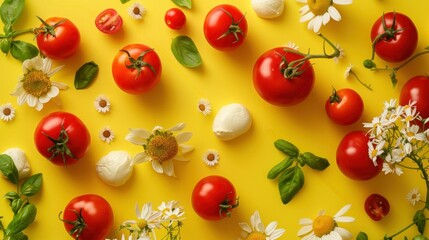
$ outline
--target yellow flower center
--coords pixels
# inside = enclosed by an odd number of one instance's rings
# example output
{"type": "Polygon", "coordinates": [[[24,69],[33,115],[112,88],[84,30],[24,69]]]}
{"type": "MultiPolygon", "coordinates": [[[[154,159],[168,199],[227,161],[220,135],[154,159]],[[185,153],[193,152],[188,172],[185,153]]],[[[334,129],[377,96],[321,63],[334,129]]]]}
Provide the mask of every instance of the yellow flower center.
{"type": "Polygon", "coordinates": [[[151,156],[153,160],[158,161],[161,163],[165,161],[169,160],[176,156],[178,152],[178,144],[175,138],[172,134],[164,132],[160,132],[149,140],[146,151],[149,156],[151,156]]]}
{"type": "Polygon", "coordinates": [[[44,73],[41,71],[37,70],[33,70],[29,72],[24,76],[23,85],[23,87],[26,92],[36,97],[39,97],[47,93],[50,89],[52,85],[50,80],[48,76],[44,73]]]}
{"type": "Polygon", "coordinates": [[[3,109],[3,113],[6,117],[7,116],[11,115],[12,111],[11,109],[6,107],[6,108],[3,109]]]}
{"type": "Polygon", "coordinates": [[[245,240],[266,240],[266,235],[263,233],[257,232],[253,232],[251,233],[247,236],[245,240]]]}
{"type": "Polygon", "coordinates": [[[138,219],[137,224],[138,228],[141,229],[145,229],[148,225],[147,221],[144,219],[138,219]]]}
{"type": "Polygon", "coordinates": [[[324,235],[328,234],[333,230],[335,226],[335,222],[333,218],[329,216],[323,215],[322,216],[318,216],[313,222],[313,225],[312,225],[314,233],[317,237],[321,237],[324,235]]]}
{"type": "Polygon", "coordinates": [[[203,104],[199,104],[198,109],[199,107],[199,110],[203,112],[204,111],[206,110],[206,106],[203,104]]]}
{"type": "Polygon", "coordinates": [[[307,3],[312,13],[313,13],[316,15],[322,15],[327,12],[328,8],[332,5],[332,0],[307,0],[307,3]]]}

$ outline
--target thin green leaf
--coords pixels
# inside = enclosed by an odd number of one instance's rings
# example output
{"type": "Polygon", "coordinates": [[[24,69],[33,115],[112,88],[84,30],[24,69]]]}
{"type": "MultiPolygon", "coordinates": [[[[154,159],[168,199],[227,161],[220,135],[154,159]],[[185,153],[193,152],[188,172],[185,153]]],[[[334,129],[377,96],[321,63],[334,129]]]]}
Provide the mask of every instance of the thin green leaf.
{"type": "Polygon", "coordinates": [[[289,167],[291,166],[294,161],[294,158],[292,157],[287,157],[284,159],[279,163],[272,168],[270,170],[267,175],[267,178],[270,179],[274,179],[281,173],[289,167]]]}
{"type": "Polygon", "coordinates": [[[0,40],[0,48],[2,52],[7,54],[7,52],[8,54],[11,46],[11,41],[9,39],[5,38],[1,39],[0,40]]]}
{"type": "Polygon", "coordinates": [[[121,3],[124,4],[130,1],[131,0],[120,0],[121,3]]]}
{"type": "Polygon", "coordinates": [[[279,139],[275,141],[274,144],[276,148],[284,153],[289,156],[294,157],[298,157],[299,153],[299,149],[293,144],[287,141],[282,139],[279,139]]]}
{"type": "Polygon", "coordinates": [[[36,216],[37,212],[37,210],[34,204],[28,204],[21,208],[18,212],[13,218],[11,222],[10,222],[5,230],[5,235],[8,236],[13,236],[21,232],[29,226],[34,220],[36,216]]]}
{"type": "Polygon", "coordinates": [[[22,62],[26,60],[26,59],[30,59],[38,55],[39,51],[38,48],[33,45],[29,43],[17,40],[11,42],[10,51],[12,55],[14,58],[19,60],[22,62]]]}
{"type": "Polygon", "coordinates": [[[295,167],[287,169],[279,178],[279,185],[278,185],[281,198],[281,199],[284,205],[291,201],[296,194],[301,190],[304,184],[304,176],[302,171],[300,167],[296,166],[295,167]]]}
{"type": "Polygon", "coordinates": [[[202,60],[198,50],[192,39],[187,36],[178,36],[172,40],[171,46],[171,50],[173,54],[179,63],[186,67],[197,67],[201,65],[202,64],[202,60]]]}
{"type": "Polygon", "coordinates": [[[5,177],[10,181],[15,184],[18,184],[19,178],[18,170],[17,169],[12,159],[9,155],[5,154],[0,154],[0,170],[5,177]]]}
{"type": "Polygon", "coordinates": [[[424,234],[425,230],[426,222],[426,218],[424,212],[424,210],[418,210],[415,214],[413,218],[413,221],[417,227],[418,230],[420,234],[424,234]]]}
{"type": "Polygon", "coordinates": [[[41,188],[43,179],[41,172],[37,174],[33,175],[24,181],[24,182],[21,187],[21,194],[28,197],[32,196],[39,192],[41,188]]]}
{"type": "Polygon", "coordinates": [[[193,8],[192,7],[192,1],[190,0],[172,0],[172,2],[173,2],[177,5],[181,7],[185,7],[189,9],[193,8]]]}
{"type": "Polygon", "coordinates": [[[299,156],[303,158],[304,163],[313,169],[318,170],[323,170],[329,166],[330,165],[327,159],[319,157],[311,153],[307,152],[304,153],[299,156]]]}
{"type": "Polygon", "coordinates": [[[97,75],[99,70],[98,66],[95,62],[91,61],[90,61],[81,66],[77,71],[75,75],[75,77],[74,84],[76,89],[83,89],[89,86],[93,81],[97,75]]]}
{"type": "Polygon", "coordinates": [[[4,1],[0,8],[0,14],[2,22],[6,25],[10,25],[10,26],[14,24],[21,14],[24,8],[25,2],[25,0],[4,0],[4,1]]]}

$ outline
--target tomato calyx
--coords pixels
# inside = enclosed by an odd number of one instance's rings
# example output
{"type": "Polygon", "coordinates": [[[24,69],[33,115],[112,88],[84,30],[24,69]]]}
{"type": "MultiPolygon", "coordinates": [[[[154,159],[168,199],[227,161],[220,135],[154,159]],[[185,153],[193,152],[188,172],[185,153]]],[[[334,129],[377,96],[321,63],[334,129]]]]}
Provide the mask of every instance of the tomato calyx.
{"type": "Polygon", "coordinates": [[[66,163],[66,156],[70,157],[74,159],[78,159],[70,150],[67,145],[68,141],[69,141],[69,137],[66,130],[65,131],[64,127],[62,122],[61,129],[61,130],[58,138],[56,139],[43,132],[41,133],[44,135],[51,141],[55,144],[47,149],[52,154],[49,160],[51,160],[60,154],[62,158],[64,165],[68,165],[66,163]]]}
{"type": "Polygon", "coordinates": [[[142,70],[142,68],[147,67],[156,75],[157,75],[157,73],[153,66],[150,63],[143,61],[143,58],[150,52],[155,51],[152,49],[147,49],[142,52],[138,57],[137,59],[133,58],[127,50],[122,49],[121,51],[126,53],[131,64],[127,65],[126,63],[125,66],[129,69],[134,69],[138,71],[138,73],[136,76],[136,78],[141,74],[142,70]]]}
{"type": "Polygon", "coordinates": [[[231,19],[231,24],[226,32],[225,31],[222,35],[217,38],[217,40],[221,39],[231,34],[234,36],[235,40],[233,43],[235,43],[239,41],[239,36],[237,35],[243,35],[243,32],[239,25],[243,20],[245,17],[245,15],[244,15],[236,22],[231,13],[226,10],[223,8],[220,9],[231,19]]]}
{"type": "Polygon", "coordinates": [[[37,18],[41,21],[44,26],[44,27],[35,28],[36,35],[43,34],[44,34],[46,38],[46,36],[50,35],[54,37],[56,37],[55,28],[57,27],[66,21],[68,20],[66,19],[64,19],[52,25],[50,25],[41,18],[38,15],[37,18]]]}
{"type": "Polygon", "coordinates": [[[237,197],[234,204],[229,204],[230,200],[228,199],[228,195],[233,193],[229,193],[227,194],[226,194],[225,198],[219,205],[219,216],[222,217],[223,217],[225,213],[227,217],[230,217],[231,215],[231,210],[238,207],[239,205],[239,198],[237,197]]]}
{"type": "Polygon", "coordinates": [[[335,88],[333,88],[333,90],[332,94],[329,99],[329,102],[332,104],[336,103],[340,103],[342,99],[341,98],[338,94],[335,88]]]}
{"type": "Polygon", "coordinates": [[[75,237],[76,240],[79,240],[79,238],[84,230],[87,226],[84,219],[82,215],[82,208],[80,208],[79,212],[75,210],[69,210],[72,211],[76,216],[76,220],[72,221],[66,220],[61,218],[60,216],[62,212],[59,213],[59,219],[63,222],[69,224],[73,226],[70,230],[69,233],[70,235],[75,237]]]}

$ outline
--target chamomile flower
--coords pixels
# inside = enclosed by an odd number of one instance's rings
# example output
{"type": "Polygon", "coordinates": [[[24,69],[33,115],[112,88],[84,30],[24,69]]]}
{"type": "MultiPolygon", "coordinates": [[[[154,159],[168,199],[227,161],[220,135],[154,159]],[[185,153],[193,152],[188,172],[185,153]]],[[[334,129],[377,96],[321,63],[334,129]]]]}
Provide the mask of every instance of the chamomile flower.
{"type": "Polygon", "coordinates": [[[345,52],[344,51],[340,46],[339,44],[336,44],[336,47],[339,51],[339,55],[333,58],[334,62],[337,63],[338,63],[340,59],[341,59],[345,56],[345,52]]]}
{"type": "Polygon", "coordinates": [[[264,226],[262,222],[258,211],[255,211],[250,218],[250,225],[245,222],[238,223],[242,230],[239,240],[274,240],[280,238],[284,233],[286,229],[278,228],[277,230],[277,223],[278,222],[274,221],[268,224],[266,228],[264,226]]]}
{"type": "Polygon", "coordinates": [[[128,14],[134,19],[139,20],[137,19],[142,19],[145,14],[146,14],[146,10],[139,2],[135,2],[135,3],[131,5],[128,9],[128,14]]]}
{"type": "Polygon", "coordinates": [[[393,173],[399,176],[403,174],[403,172],[402,168],[397,165],[393,163],[385,162],[383,162],[382,173],[383,171],[385,175],[391,173],[393,173]]]}
{"type": "Polygon", "coordinates": [[[7,103],[0,106],[0,119],[7,122],[13,120],[15,117],[15,110],[12,105],[11,103],[7,103]]]}
{"type": "Polygon", "coordinates": [[[218,164],[220,159],[218,151],[212,149],[208,149],[203,155],[203,161],[207,166],[212,167],[218,164]]]}
{"type": "Polygon", "coordinates": [[[103,127],[99,132],[99,138],[104,142],[109,143],[113,141],[115,137],[114,132],[108,127],[103,127]]]}
{"type": "Polygon", "coordinates": [[[320,211],[318,215],[315,219],[305,218],[300,219],[299,222],[302,226],[297,235],[304,240],[326,240],[351,239],[353,235],[347,230],[338,226],[338,222],[352,222],[355,220],[353,217],[343,216],[351,207],[350,203],[339,210],[333,217],[326,215],[324,210],[320,211]]]}
{"type": "Polygon", "coordinates": [[[375,166],[377,165],[377,160],[378,156],[379,156],[384,152],[383,149],[383,148],[386,143],[384,140],[380,140],[382,141],[377,142],[376,146],[374,146],[374,142],[372,141],[368,141],[367,146],[368,144],[368,153],[370,160],[371,158],[375,166]]]}
{"type": "Polygon", "coordinates": [[[51,60],[48,58],[43,58],[39,56],[33,57],[35,58],[25,60],[22,65],[23,71],[23,75],[20,76],[17,86],[12,95],[18,97],[17,101],[19,105],[26,103],[31,107],[35,107],[35,109],[39,111],[43,108],[44,104],[48,102],[59,94],[59,90],[68,89],[67,85],[51,81],[50,78],[63,67],[61,66],[51,70],[52,64],[51,60]]]}
{"type": "Polygon", "coordinates": [[[182,156],[193,150],[193,147],[182,143],[189,141],[192,136],[192,132],[183,132],[176,135],[173,133],[184,129],[185,125],[184,123],[180,123],[169,129],[164,129],[158,125],[150,132],[144,129],[130,129],[130,133],[126,136],[126,140],[137,145],[143,146],[144,151],[139,153],[135,156],[135,161],[140,162],[151,162],[153,169],[159,173],[164,173],[169,176],[175,176],[173,160],[186,161],[188,160],[182,156]]]}
{"type": "Polygon", "coordinates": [[[211,114],[212,110],[211,104],[207,99],[201,98],[198,102],[198,110],[205,116],[211,114]]]}
{"type": "Polygon", "coordinates": [[[138,232],[140,236],[140,234],[146,232],[150,232],[154,229],[159,226],[159,220],[162,214],[162,213],[158,211],[154,211],[152,208],[152,204],[151,203],[148,203],[144,204],[141,211],[137,203],[135,209],[136,215],[138,219],[136,220],[128,220],[123,222],[121,226],[121,227],[129,230],[133,232],[138,232]]]}
{"type": "Polygon", "coordinates": [[[316,33],[318,33],[322,25],[326,25],[330,20],[331,18],[335,21],[341,21],[341,16],[339,12],[335,7],[334,4],[341,5],[347,5],[352,4],[352,0],[296,0],[297,2],[306,3],[308,4],[299,9],[301,15],[300,22],[304,22],[308,21],[308,29],[312,30],[316,33]]]}
{"type": "Polygon", "coordinates": [[[106,113],[110,111],[111,104],[109,99],[106,97],[102,95],[100,95],[95,99],[94,104],[95,109],[100,113],[106,113]]]}
{"type": "Polygon", "coordinates": [[[417,202],[419,202],[421,199],[421,195],[418,189],[419,188],[414,188],[409,192],[408,192],[406,196],[406,200],[408,200],[412,206],[415,206],[417,202]]]}

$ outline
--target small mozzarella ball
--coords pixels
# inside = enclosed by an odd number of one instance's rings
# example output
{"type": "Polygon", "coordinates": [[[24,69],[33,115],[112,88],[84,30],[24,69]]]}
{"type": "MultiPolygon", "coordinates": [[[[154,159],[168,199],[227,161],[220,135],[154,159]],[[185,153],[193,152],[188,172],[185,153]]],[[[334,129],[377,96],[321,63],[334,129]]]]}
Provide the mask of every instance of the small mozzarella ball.
{"type": "Polygon", "coordinates": [[[133,171],[133,167],[134,167],[131,156],[127,152],[123,151],[112,151],[104,156],[97,162],[96,166],[96,170],[97,174],[102,181],[107,184],[116,187],[125,184],[131,176],[133,171]]]}
{"type": "Polygon", "coordinates": [[[19,177],[19,179],[23,179],[29,176],[31,171],[31,168],[28,160],[25,154],[21,149],[17,148],[10,148],[3,152],[3,154],[9,155],[12,159],[18,171],[19,177]]]}
{"type": "Polygon", "coordinates": [[[250,129],[252,123],[252,119],[250,113],[244,105],[236,103],[234,103],[222,107],[216,115],[212,127],[213,132],[219,139],[227,141],[238,137],[246,132],[250,129]]]}
{"type": "Polygon", "coordinates": [[[257,15],[262,18],[274,18],[278,17],[283,13],[284,7],[284,0],[252,0],[251,3],[254,10],[257,15]]]}

